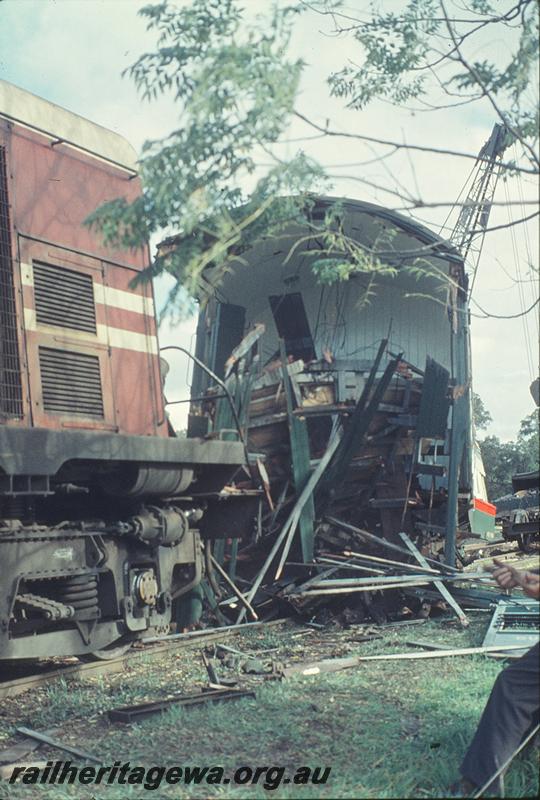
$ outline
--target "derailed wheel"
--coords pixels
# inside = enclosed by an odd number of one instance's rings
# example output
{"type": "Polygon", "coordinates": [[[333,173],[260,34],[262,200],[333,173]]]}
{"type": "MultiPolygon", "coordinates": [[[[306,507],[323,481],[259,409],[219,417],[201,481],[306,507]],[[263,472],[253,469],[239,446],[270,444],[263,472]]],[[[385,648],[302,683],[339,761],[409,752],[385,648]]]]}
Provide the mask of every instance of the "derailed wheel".
{"type": "Polygon", "coordinates": [[[81,654],[77,656],[80,660],[86,663],[100,661],[110,661],[119,658],[128,652],[132,645],[132,641],[124,642],[119,641],[103,649],[94,651],[90,653],[81,654]]]}

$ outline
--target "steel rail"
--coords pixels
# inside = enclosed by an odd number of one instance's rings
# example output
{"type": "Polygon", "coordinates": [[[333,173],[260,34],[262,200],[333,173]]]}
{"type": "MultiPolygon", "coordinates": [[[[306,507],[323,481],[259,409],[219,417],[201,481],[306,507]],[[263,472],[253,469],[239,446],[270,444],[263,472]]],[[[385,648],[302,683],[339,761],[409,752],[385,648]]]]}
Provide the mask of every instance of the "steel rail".
{"type": "Polygon", "coordinates": [[[269,625],[283,624],[288,620],[279,620],[266,623],[248,623],[238,626],[228,626],[222,629],[217,628],[204,631],[160,637],[150,637],[144,647],[140,649],[133,649],[114,659],[69,665],[41,673],[37,673],[8,680],[0,680],[0,700],[15,696],[63,678],[79,678],[99,676],[124,672],[129,665],[142,659],[156,660],[164,655],[167,651],[185,648],[196,647],[205,643],[230,637],[255,627],[262,627],[269,625]]]}

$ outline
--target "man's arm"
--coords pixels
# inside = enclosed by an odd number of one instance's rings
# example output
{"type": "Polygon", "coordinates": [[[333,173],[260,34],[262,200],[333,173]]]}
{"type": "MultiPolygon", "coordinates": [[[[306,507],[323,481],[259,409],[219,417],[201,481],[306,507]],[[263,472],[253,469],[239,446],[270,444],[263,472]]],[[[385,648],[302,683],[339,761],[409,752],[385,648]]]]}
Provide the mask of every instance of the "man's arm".
{"type": "Polygon", "coordinates": [[[493,576],[501,588],[506,589],[511,589],[518,586],[522,588],[527,595],[536,599],[540,599],[540,576],[530,571],[519,570],[506,564],[495,558],[493,559],[494,565],[485,568],[493,574],[493,576]]]}

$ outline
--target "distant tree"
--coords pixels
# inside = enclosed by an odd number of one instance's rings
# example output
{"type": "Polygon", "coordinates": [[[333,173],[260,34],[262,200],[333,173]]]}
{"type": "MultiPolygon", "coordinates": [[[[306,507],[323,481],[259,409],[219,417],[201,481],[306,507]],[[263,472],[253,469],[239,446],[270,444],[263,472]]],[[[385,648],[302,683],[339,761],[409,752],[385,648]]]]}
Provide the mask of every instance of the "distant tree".
{"type": "Polygon", "coordinates": [[[530,471],[538,469],[540,456],[539,415],[539,410],[537,409],[521,421],[517,442],[523,457],[523,471],[530,471]]]}
{"type": "Polygon", "coordinates": [[[539,469],[539,424],[538,411],[535,411],[522,420],[516,441],[502,442],[495,436],[489,436],[480,441],[481,452],[486,474],[488,497],[493,500],[512,492],[512,476],[517,473],[533,471],[539,469]]]}
{"type": "Polygon", "coordinates": [[[501,442],[497,436],[489,436],[480,441],[480,445],[486,476],[487,491],[490,500],[494,500],[512,492],[512,475],[521,470],[521,454],[515,442],[501,442]]]}
{"type": "Polygon", "coordinates": [[[485,406],[480,396],[473,392],[472,395],[472,409],[474,424],[477,431],[484,430],[489,427],[490,424],[493,420],[491,415],[485,406]]]}

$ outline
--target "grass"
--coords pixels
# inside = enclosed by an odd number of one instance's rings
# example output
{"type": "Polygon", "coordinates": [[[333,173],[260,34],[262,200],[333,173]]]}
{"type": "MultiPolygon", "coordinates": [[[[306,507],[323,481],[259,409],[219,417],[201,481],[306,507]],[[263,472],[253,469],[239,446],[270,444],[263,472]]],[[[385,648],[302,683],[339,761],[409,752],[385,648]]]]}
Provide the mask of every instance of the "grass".
{"type": "MultiPolygon", "coordinates": [[[[246,677],[242,682],[256,684],[257,699],[185,709],[177,707],[163,715],[131,726],[109,725],[102,714],[112,706],[158,697],[169,691],[188,691],[205,682],[200,660],[193,651],[169,656],[161,664],[139,664],[129,676],[113,676],[85,683],[59,683],[22,699],[17,720],[38,730],[60,724],[63,739],[99,755],[104,764],[129,760],[134,765],[222,765],[229,775],[240,766],[283,766],[292,774],[301,765],[331,767],[329,782],[323,786],[283,785],[274,790],[258,786],[162,786],[153,792],[137,786],[73,787],[28,786],[0,784],[0,800],[53,799],[138,800],[142,798],[207,798],[212,797],[345,798],[444,797],[453,780],[495,678],[503,664],[480,656],[401,662],[367,662],[358,668],[311,678],[296,678],[281,682],[246,677]]],[[[466,631],[449,622],[432,622],[393,632],[387,628],[383,640],[360,644],[351,642],[347,631],[295,637],[295,629],[245,633],[231,645],[245,651],[279,646],[279,660],[310,660],[337,655],[403,651],[407,639],[439,640],[450,646],[466,646],[481,643],[487,619],[480,618],[466,631]]],[[[537,796],[537,759],[530,754],[513,765],[506,779],[507,793],[513,797],[537,796]]],[[[60,753],[50,750],[28,760],[64,759],[60,753]]],[[[13,729],[12,709],[7,709],[5,726],[2,733],[8,737],[13,729]]]]}

